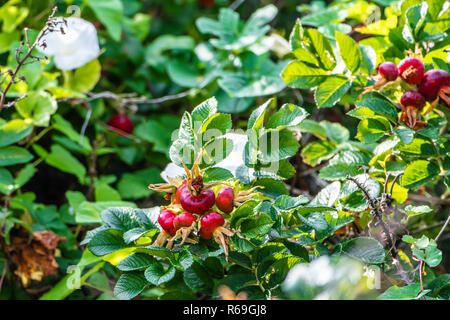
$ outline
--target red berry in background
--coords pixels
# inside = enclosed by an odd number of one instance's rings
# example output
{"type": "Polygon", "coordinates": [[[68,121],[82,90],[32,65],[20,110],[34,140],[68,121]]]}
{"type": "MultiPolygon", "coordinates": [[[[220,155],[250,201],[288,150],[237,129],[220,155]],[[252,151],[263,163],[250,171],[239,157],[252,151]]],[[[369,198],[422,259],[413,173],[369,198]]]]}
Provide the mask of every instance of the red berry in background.
{"type": "Polygon", "coordinates": [[[419,92],[424,96],[427,101],[432,101],[436,99],[442,87],[450,86],[450,74],[443,70],[439,70],[433,69],[435,70],[430,70],[426,72],[422,81],[419,87],[419,92]]]}
{"type": "Polygon", "coordinates": [[[181,213],[174,218],[173,223],[174,226],[177,230],[183,227],[189,227],[194,223],[196,219],[192,214],[188,213],[181,213]]]}
{"type": "Polygon", "coordinates": [[[134,129],[134,125],[130,118],[127,115],[123,114],[118,114],[113,116],[109,119],[108,124],[110,126],[126,133],[130,134],[132,133],[134,129]]]}
{"type": "Polygon", "coordinates": [[[207,214],[200,219],[201,228],[200,229],[200,237],[201,237],[205,239],[210,239],[217,228],[223,225],[224,225],[225,221],[223,217],[220,213],[213,211],[207,214]]]}
{"type": "Polygon", "coordinates": [[[217,207],[223,212],[228,213],[232,212],[233,208],[234,192],[233,188],[226,186],[221,189],[217,195],[216,202],[217,207]]]}
{"type": "Polygon", "coordinates": [[[215,201],[215,196],[214,192],[210,189],[203,190],[200,194],[196,196],[192,195],[187,187],[181,191],[180,198],[180,203],[183,209],[190,213],[194,213],[201,214],[205,212],[211,208],[215,201]]]}
{"type": "Polygon", "coordinates": [[[187,180],[183,180],[181,185],[177,188],[175,196],[175,200],[174,203],[176,204],[180,204],[180,199],[182,190],[186,187],[187,180]]]}
{"type": "Polygon", "coordinates": [[[411,106],[419,110],[421,110],[425,105],[425,99],[422,94],[416,91],[409,91],[405,92],[401,98],[401,104],[405,107],[411,106]]]}
{"type": "Polygon", "coordinates": [[[385,62],[381,64],[380,63],[378,70],[378,72],[382,78],[386,79],[388,81],[394,81],[397,79],[399,72],[397,67],[394,63],[390,62],[385,62]]]}
{"type": "Polygon", "coordinates": [[[173,222],[176,216],[177,215],[173,212],[169,210],[166,209],[161,211],[159,216],[158,218],[158,222],[164,231],[173,236],[176,232],[176,230],[173,222]]]}
{"type": "Polygon", "coordinates": [[[208,8],[212,8],[215,4],[215,0],[197,0],[198,5],[204,6],[204,7],[208,8]]]}
{"type": "Polygon", "coordinates": [[[416,58],[406,58],[401,61],[398,66],[398,70],[401,78],[410,84],[417,84],[421,82],[423,78],[424,74],[424,67],[422,61],[416,58]]]}

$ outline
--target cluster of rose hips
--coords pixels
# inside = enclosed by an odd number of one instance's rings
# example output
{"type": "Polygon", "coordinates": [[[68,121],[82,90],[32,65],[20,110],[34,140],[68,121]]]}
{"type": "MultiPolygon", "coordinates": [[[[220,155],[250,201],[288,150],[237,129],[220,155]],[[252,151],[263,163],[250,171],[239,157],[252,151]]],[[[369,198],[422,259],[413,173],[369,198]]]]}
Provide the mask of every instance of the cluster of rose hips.
{"type": "Polygon", "coordinates": [[[450,106],[450,100],[447,94],[450,93],[450,74],[443,70],[433,69],[424,73],[424,65],[420,59],[413,57],[403,59],[398,66],[391,62],[385,62],[379,65],[378,71],[380,78],[374,85],[366,89],[364,93],[373,90],[379,89],[389,82],[394,81],[400,76],[402,80],[415,87],[415,90],[406,91],[401,98],[400,107],[402,112],[400,120],[407,124],[410,128],[417,130],[427,123],[420,120],[420,114],[424,107],[427,101],[431,103],[424,116],[433,110],[438,104],[440,98],[450,106]]]}
{"type": "Polygon", "coordinates": [[[219,182],[208,184],[203,184],[203,179],[196,160],[191,171],[184,166],[187,175],[187,179],[181,181],[181,179],[170,179],[169,183],[153,184],[148,185],[150,189],[166,193],[165,199],[170,201],[169,206],[163,206],[158,218],[158,222],[162,230],[153,244],[156,246],[163,246],[167,243],[166,248],[171,249],[175,240],[181,238],[181,242],[174,246],[179,246],[185,243],[190,243],[194,244],[198,242],[198,237],[205,239],[214,239],[217,243],[223,247],[226,259],[228,258],[228,247],[227,236],[233,236],[235,233],[225,227],[227,223],[223,215],[217,211],[212,209],[214,204],[219,211],[229,215],[233,210],[244,202],[256,195],[253,191],[256,187],[240,192],[236,195],[233,188],[223,182],[219,182]],[[212,188],[221,185],[222,186],[216,195],[212,188]]]}

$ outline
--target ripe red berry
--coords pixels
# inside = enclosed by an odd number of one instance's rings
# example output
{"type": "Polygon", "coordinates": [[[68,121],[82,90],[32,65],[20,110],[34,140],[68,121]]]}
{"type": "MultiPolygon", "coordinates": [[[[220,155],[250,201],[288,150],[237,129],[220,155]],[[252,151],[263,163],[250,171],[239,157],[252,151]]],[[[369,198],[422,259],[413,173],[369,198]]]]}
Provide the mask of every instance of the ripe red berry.
{"type": "Polygon", "coordinates": [[[190,213],[194,213],[201,214],[205,212],[212,207],[215,201],[215,196],[214,192],[210,189],[203,190],[198,196],[192,195],[187,187],[181,191],[180,198],[180,203],[184,210],[190,213]]]}
{"type": "Polygon", "coordinates": [[[441,88],[446,86],[450,86],[450,74],[443,70],[438,70],[434,69],[426,72],[422,81],[419,88],[419,92],[424,96],[427,101],[432,101],[436,99],[438,95],[441,88]]]}
{"type": "Polygon", "coordinates": [[[197,2],[198,4],[203,6],[207,8],[212,8],[215,4],[215,0],[197,0],[197,2]]]}
{"type": "Polygon", "coordinates": [[[416,84],[420,83],[423,78],[424,74],[424,68],[423,64],[419,59],[415,58],[406,58],[401,61],[398,66],[398,70],[401,78],[410,84],[416,84]]]}
{"type": "Polygon", "coordinates": [[[177,188],[175,196],[175,200],[174,203],[176,204],[180,204],[180,199],[182,190],[186,187],[187,180],[183,180],[181,185],[177,188]]]}
{"type": "Polygon", "coordinates": [[[205,239],[210,239],[217,228],[223,225],[224,225],[225,221],[223,217],[220,213],[213,211],[207,214],[200,219],[201,228],[200,229],[200,237],[201,237],[205,239]]]}
{"type": "Polygon", "coordinates": [[[232,212],[233,208],[234,192],[233,188],[226,186],[221,189],[218,194],[216,200],[216,204],[219,209],[223,212],[228,213],[232,212]]]}
{"type": "Polygon", "coordinates": [[[192,214],[188,213],[182,213],[178,215],[177,215],[173,221],[173,224],[174,226],[177,230],[183,227],[189,227],[194,223],[196,219],[192,214]]]}
{"type": "Polygon", "coordinates": [[[393,81],[397,79],[398,75],[398,69],[396,65],[394,63],[390,62],[385,62],[381,64],[380,63],[378,70],[379,75],[388,81],[393,81]]]}
{"type": "Polygon", "coordinates": [[[173,236],[176,232],[176,230],[173,222],[176,216],[177,215],[173,212],[169,210],[166,209],[161,211],[159,216],[158,218],[158,222],[164,231],[173,236]]]}
{"type": "Polygon", "coordinates": [[[130,118],[127,115],[123,114],[118,114],[113,116],[112,116],[108,122],[108,125],[112,127],[120,130],[126,133],[132,133],[134,129],[134,125],[130,118]]]}
{"type": "Polygon", "coordinates": [[[421,110],[425,105],[425,99],[422,94],[416,91],[409,91],[405,92],[401,98],[401,104],[405,107],[411,106],[419,110],[421,110]]]}

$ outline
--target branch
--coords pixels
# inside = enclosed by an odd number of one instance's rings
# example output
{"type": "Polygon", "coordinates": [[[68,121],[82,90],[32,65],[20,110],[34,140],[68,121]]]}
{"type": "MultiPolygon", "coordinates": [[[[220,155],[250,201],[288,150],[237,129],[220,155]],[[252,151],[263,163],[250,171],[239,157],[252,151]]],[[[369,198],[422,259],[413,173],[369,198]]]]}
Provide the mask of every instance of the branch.
{"type": "MultiPolygon", "coordinates": [[[[25,98],[26,94],[17,99],[5,105],[5,101],[6,95],[11,86],[15,83],[24,79],[23,77],[19,77],[19,80],[15,80],[21,67],[26,64],[26,60],[29,58],[35,59],[31,62],[38,61],[41,59],[47,59],[47,57],[38,57],[31,54],[34,49],[40,42],[44,35],[48,34],[47,33],[56,31],[56,23],[53,19],[55,14],[57,10],[57,7],[54,7],[51,14],[46,22],[46,26],[38,37],[35,41],[30,47],[30,45],[27,32],[29,31],[26,27],[25,32],[25,37],[26,43],[28,50],[26,54],[23,59],[20,59],[21,49],[17,48],[16,58],[18,63],[14,71],[9,73],[11,78],[9,82],[1,94],[0,101],[0,111],[6,107],[10,107],[20,100],[25,98]]],[[[25,44],[22,42],[23,46],[25,44]]]]}

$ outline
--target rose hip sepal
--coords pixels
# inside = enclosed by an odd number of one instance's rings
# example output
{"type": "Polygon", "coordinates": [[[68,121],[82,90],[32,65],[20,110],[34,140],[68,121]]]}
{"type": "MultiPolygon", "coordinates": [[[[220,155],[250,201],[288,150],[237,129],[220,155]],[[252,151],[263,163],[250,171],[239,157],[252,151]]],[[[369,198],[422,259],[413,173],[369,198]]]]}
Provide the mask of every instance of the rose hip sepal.
{"type": "Polygon", "coordinates": [[[193,229],[194,225],[193,225],[196,220],[195,216],[189,213],[184,212],[176,216],[174,220],[173,219],[173,224],[176,230],[177,230],[176,233],[172,239],[169,240],[172,241],[172,242],[181,237],[182,241],[178,244],[174,246],[177,247],[175,246],[180,246],[184,244],[184,242],[193,243],[198,243],[195,240],[188,238],[191,233],[193,229]]]}
{"type": "Polygon", "coordinates": [[[398,70],[401,78],[405,81],[410,84],[419,84],[422,80],[424,76],[424,66],[421,60],[411,57],[413,58],[406,58],[401,61],[398,66],[398,70]]]}
{"type": "Polygon", "coordinates": [[[209,239],[213,238],[217,243],[223,247],[226,261],[228,261],[228,246],[227,241],[225,236],[233,236],[234,234],[233,232],[223,227],[225,223],[224,217],[218,212],[212,211],[203,216],[200,220],[200,230],[199,234],[201,238],[205,239],[209,239]]]}
{"type": "Polygon", "coordinates": [[[418,120],[420,117],[420,112],[425,105],[425,98],[419,92],[410,90],[404,93],[400,100],[402,112],[400,120],[406,123],[411,129],[417,130],[427,123],[426,122],[418,120]]]}

